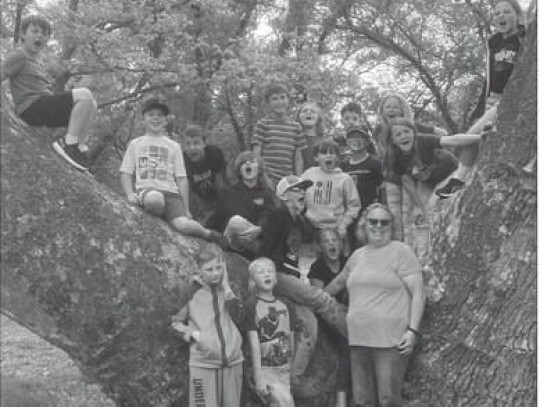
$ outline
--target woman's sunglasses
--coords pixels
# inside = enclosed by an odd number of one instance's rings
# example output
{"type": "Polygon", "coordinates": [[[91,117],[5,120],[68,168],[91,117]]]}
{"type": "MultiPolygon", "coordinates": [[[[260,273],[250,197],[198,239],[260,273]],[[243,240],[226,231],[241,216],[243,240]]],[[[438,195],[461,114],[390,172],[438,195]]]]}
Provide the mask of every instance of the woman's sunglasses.
{"type": "Polygon", "coordinates": [[[367,217],[367,221],[370,226],[375,226],[379,225],[383,227],[389,226],[391,221],[390,219],[369,218],[368,219],[367,217]]]}

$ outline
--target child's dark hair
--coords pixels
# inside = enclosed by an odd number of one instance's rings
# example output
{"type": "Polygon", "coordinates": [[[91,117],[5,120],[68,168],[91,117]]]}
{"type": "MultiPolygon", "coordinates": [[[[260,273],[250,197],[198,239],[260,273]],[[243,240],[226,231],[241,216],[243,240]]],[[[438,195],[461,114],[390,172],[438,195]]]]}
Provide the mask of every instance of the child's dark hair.
{"type": "Polygon", "coordinates": [[[315,144],[314,149],[314,156],[316,156],[320,153],[328,153],[326,152],[335,153],[339,158],[340,149],[339,145],[333,140],[329,139],[325,139],[315,144]]]}
{"type": "Polygon", "coordinates": [[[206,139],[203,129],[200,125],[196,125],[192,124],[187,126],[184,132],[184,137],[189,138],[196,138],[200,137],[204,142],[206,139]]]}
{"type": "Polygon", "coordinates": [[[276,82],[268,84],[264,90],[264,97],[266,102],[268,102],[270,97],[274,94],[281,93],[285,93],[289,98],[289,90],[287,86],[285,84],[277,82],[276,82]]]}
{"type": "Polygon", "coordinates": [[[50,37],[51,31],[51,25],[49,21],[45,17],[41,15],[31,15],[24,18],[21,23],[21,33],[25,34],[29,26],[32,25],[40,27],[45,35],[50,37]]]}
{"type": "Polygon", "coordinates": [[[355,102],[350,102],[343,106],[339,114],[343,117],[347,111],[348,112],[357,113],[360,117],[362,114],[362,109],[359,103],[355,102]]]}

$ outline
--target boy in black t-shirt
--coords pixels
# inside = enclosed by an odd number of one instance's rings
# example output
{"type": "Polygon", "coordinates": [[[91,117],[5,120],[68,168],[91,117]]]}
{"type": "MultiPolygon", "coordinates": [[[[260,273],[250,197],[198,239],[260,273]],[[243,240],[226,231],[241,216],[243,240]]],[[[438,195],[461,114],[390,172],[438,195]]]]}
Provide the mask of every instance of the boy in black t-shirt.
{"type": "Polygon", "coordinates": [[[182,144],[184,157],[184,161],[191,193],[190,194],[190,208],[191,212],[196,219],[204,223],[214,210],[217,196],[217,189],[223,187],[225,183],[225,170],[226,166],[224,157],[222,152],[217,146],[207,145],[202,128],[198,125],[188,125],[185,131],[182,144]]]}
{"type": "Polygon", "coordinates": [[[356,225],[359,217],[364,209],[371,204],[378,201],[382,201],[384,195],[381,191],[383,181],[382,164],[378,159],[368,153],[368,148],[372,142],[371,138],[368,131],[358,126],[351,126],[346,133],[346,142],[350,153],[345,159],[341,165],[342,170],[350,175],[353,179],[360,197],[361,209],[358,216],[348,228],[348,236],[353,248],[358,246],[355,235],[356,225]]]}

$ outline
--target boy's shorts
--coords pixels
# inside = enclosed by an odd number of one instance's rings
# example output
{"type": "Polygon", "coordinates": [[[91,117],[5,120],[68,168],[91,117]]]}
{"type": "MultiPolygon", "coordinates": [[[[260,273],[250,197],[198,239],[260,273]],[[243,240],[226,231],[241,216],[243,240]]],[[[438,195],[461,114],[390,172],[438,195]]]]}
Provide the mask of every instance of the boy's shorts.
{"type": "MultiPolygon", "coordinates": [[[[184,205],[183,201],[180,195],[171,192],[161,191],[157,191],[162,193],[164,197],[165,201],[165,207],[163,213],[162,218],[168,222],[170,222],[174,219],[179,217],[186,216],[186,209],[184,205]]],[[[143,204],[145,195],[153,189],[144,189],[137,192],[141,205],[144,210],[144,204],[143,204]]]]}
{"type": "Polygon", "coordinates": [[[42,96],[33,103],[25,110],[21,113],[20,117],[28,124],[34,126],[60,127],[64,127],[68,126],[69,121],[72,109],[74,105],[73,92],[71,91],[67,91],[65,92],[57,93],[50,95],[46,95],[42,96]]]}

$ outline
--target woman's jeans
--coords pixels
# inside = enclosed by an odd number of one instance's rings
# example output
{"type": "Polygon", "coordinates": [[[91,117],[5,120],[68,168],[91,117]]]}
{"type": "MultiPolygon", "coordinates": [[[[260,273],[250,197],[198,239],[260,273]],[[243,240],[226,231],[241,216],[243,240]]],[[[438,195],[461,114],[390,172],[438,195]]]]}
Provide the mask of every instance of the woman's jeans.
{"type": "Polygon", "coordinates": [[[353,396],[356,407],[397,407],[401,406],[401,392],[405,374],[408,364],[410,356],[401,356],[396,348],[379,348],[359,346],[350,346],[350,352],[353,396]]]}

